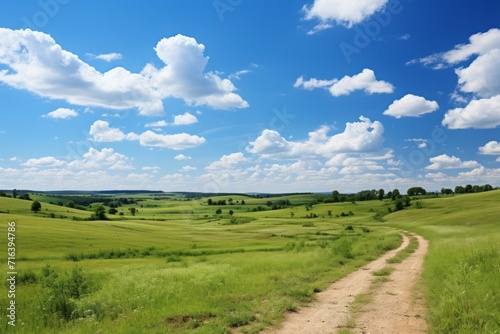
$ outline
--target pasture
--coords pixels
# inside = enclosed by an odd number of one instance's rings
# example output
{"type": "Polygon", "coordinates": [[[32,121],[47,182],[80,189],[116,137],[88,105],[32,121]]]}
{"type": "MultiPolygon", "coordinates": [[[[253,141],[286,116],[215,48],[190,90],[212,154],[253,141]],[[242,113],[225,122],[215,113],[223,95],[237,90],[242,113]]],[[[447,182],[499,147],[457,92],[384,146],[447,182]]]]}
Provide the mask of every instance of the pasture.
{"type": "MultiPolygon", "coordinates": [[[[426,264],[423,283],[428,299],[429,312],[428,317],[434,332],[478,333],[498,329],[499,254],[500,230],[498,226],[500,191],[488,193],[431,199],[420,199],[405,210],[388,214],[393,204],[390,200],[324,204],[320,195],[308,194],[271,198],[258,198],[242,195],[209,197],[213,203],[226,200],[226,205],[208,205],[208,198],[188,199],[181,195],[159,197],[152,194],[128,196],[139,201],[117,207],[117,213],[105,221],[88,221],[91,212],[49,203],[54,199],[43,195],[31,195],[32,199],[42,201],[42,210],[36,213],[30,211],[30,201],[0,197],[1,240],[7,240],[7,222],[16,222],[16,269],[18,273],[16,291],[17,320],[15,330],[2,323],[3,331],[15,333],[228,333],[237,328],[244,333],[255,333],[281,322],[284,314],[312,301],[316,292],[324,290],[328,285],[399,245],[401,240],[398,228],[416,232],[430,240],[431,248],[426,264]],[[465,283],[468,289],[466,298],[458,293],[465,283]],[[288,201],[281,209],[273,206],[288,201]],[[461,311],[459,320],[452,318],[461,311]],[[486,299],[486,305],[477,304],[486,299]]],[[[6,310],[9,302],[6,284],[1,291],[0,308],[6,310]]],[[[7,254],[0,258],[0,266],[7,268],[7,254]]],[[[93,209],[101,202],[92,202],[93,209]]],[[[112,195],[116,199],[123,195],[112,195]]]]}

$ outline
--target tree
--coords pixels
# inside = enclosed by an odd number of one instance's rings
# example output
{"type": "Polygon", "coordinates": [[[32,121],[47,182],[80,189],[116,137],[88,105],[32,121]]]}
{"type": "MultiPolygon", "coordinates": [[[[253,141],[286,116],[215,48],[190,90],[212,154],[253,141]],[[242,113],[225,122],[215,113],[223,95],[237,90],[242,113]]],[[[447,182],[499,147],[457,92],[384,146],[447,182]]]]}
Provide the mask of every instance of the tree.
{"type": "Polygon", "coordinates": [[[12,197],[15,198],[17,198],[17,190],[15,189],[13,189],[12,193],[12,197]]]}
{"type": "Polygon", "coordinates": [[[404,207],[403,200],[401,199],[397,199],[395,202],[395,211],[399,211],[404,209],[404,207]]]}
{"type": "Polygon", "coordinates": [[[229,210],[229,214],[232,216],[234,214],[233,210],[229,210]]]}
{"type": "Polygon", "coordinates": [[[466,191],[464,187],[462,186],[456,186],[455,189],[455,193],[459,194],[461,193],[465,193],[466,191]]]}
{"type": "Polygon", "coordinates": [[[378,196],[379,200],[380,200],[382,201],[384,197],[385,192],[384,189],[380,189],[378,192],[378,196]]]}
{"type": "Polygon", "coordinates": [[[212,199],[208,199],[207,202],[208,205],[212,205],[213,203],[212,199]]]}
{"type": "Polygon", "coordinates": [[[31,211],[36,212],[40,211],[42,207],[40,202],[38,201],[34,201],[31,206],[31,211]]]}
{"type": "Polygon", "coordinates": [[[74,201],[71,200],[66,203],[66,207],[70,208],[74,208],[75,206],[75,205],[74,201]]]}
{"type": "Polygon", "coordinates": [[[222,212],[222,210],[221,209],[217,209],[216,212],[216,214],[221,214],[222,212]]]}
{"type": "Polygon", "coordinates": [[[242,198],[241,203],[243,205],[245,205],[246,204],[244,200],[242,198]]]}
{"type": "Polygon", "coordinates": [[[113,207],[109,209],[108,212],[109,214],[113,214],[113,215],[117,213],[119,211],[115,208],[113,207]]]}
{"type": "Polygon", "coordinates": [[[20,194],[19,199],[26,200],[31,200],[31,198],[30,198],[28,193],[26,193],[21,195],[20,194]]]}
{"type": "Polygon", "coordinates": [[[398,198],[400,197],[400,193],[398,189],[394,189],[392,192],[391,198],[393,201],[398,198]]]}
{"type": "Polygon", "coordinates": [[[129,207],[130,213],[131,211],[132,216],[136,216],[135,215],[137,211],[136,208],[132,207],[130,209],[129,207]]]}
{"type": "Polygon", "coordinates": [[[104,206],[103,205],[99,205],[95,207],[94,212],[91,216],[91,220],[108,220],[108,218],[106,216],[106,210],[104,206]]]}
{"type": "Polygon", "coordinates": [[[469,184],[465,186],[465,192],[468,193],[472,193],[473,188],[472,185],[469,184]]]}
{"type": "Polygon", "coordinates": [[[425,189],[421,187],[412,187],[407,190],[407,194],[410,196],[425,195],[427,193],[425,189]]]}

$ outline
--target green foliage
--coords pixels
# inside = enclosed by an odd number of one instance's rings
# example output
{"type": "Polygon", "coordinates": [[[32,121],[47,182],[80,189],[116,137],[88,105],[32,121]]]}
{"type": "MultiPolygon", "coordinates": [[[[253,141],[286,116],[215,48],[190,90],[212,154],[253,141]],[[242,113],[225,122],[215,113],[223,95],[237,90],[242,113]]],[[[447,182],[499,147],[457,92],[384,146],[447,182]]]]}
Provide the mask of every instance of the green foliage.
{"type": "Polygon", "coordinates": [[[35,200],[35,201],[32,202],[31,207],[31,211],[35,212],[39,212],[40,211],[42,207],[40,202],[35,200]]]}
{"type": "Polygon", "coordinates": [[[106,210],[104,206],[102,205],[97,205],[94,209],[94,213],[91,215],[90,220],[108,220],[107,216],[106,215],[106,210]]]}

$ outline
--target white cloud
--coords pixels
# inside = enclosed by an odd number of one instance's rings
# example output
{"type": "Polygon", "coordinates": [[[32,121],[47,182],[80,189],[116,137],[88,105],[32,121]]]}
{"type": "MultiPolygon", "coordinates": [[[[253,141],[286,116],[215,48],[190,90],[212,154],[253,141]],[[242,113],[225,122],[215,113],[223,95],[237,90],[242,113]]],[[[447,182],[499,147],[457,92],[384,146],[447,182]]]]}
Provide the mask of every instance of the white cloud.
{"type": "Polygon", "coordinates": [[[67,119],[78,116],[78,114],[75,110],[66,108],[59,108],[47,114],[42,116],[43,117],[51,118],[56,119],[67,119]]]}
{"type": "Polygon", "coordinates": [[[455,64],[464,61],[468,59],[474,55],[482,55],[486,54],[495,49],[500,48],[500,29],[494,28],[484,33],[479,33],[472,35],[469,39],[469,44],[465,44],[457,45],[454,49],[444,53],[442,59],[450,64],[455,64]]]}
{"type": "Polygon", "coordinates": [[[375,13],[384,9],[389,0],[358,0],[354,1],[350,0],[314,0],[313,4],[309,6],[305,5],[302,10],[305,12],[305,20],[318,19],[321,23],[314,28],[318,31],[330,27],[329,22],[334,22],[347,27],[351,27],[367,19],[375,13]]]}
{"type": "Polygon", "coordinates": [[[198,121],[197,117],[193,115],[188,112],[185,113],[181,115],[177,115],[174,117],[174,121],[173,125],[188,125],[193,124],[198,122],[198,121]]]}
{"type": "Polygon", "coordinates": [[[257,154],[265,158],[275,158],[320,157],[325,157],[329,158],[338,153],[361,152],[375,151],[380,150],[383,140],[384,126],[378,121],[372,122],[367,118],[360,116],[360,122],[347,123],[344,132],[331,136],[327,135],[331,128],[323,126],[317,130],[309,133],[309,137],[307,141],[297,142],[289,141],[282,137],[277,131],[266,129],[262,133],[255,141],[249,143],[247,151],[251,153],[257,154]]]}
{"type": "Polygon", "coordinates": [[[123,170],[134,169],[130,164],[130,159],[124,155],[116,152],[111,148],[104,148],[100,151],[94,148],[90,148],[88,152],[83,155],[82,160],[75,160],[67,164],[70,169],[98,169],[107,168],[111,170],[123,170]]]}
{"type": "Polygon", "coordinates": [[[456,45],[454,49],[446,52],[438,53],[419,59],[414,59],[407,64],[421,63],[427,66],[431,66],[435,69],[441,69],[467,60],[474,55],[479,56],[487,54],[492,51],[500,48],[500,30],[495,28],[494,28],[484,33],[478,33],[471,36],[468,44],[464,44],[456,45]]]}
{"type": "Polygon", "coordinates": [[[248,161],[248,159],[240,152],[236,153],[222,156],[219,160],[213,162],[208,166],[205,168],[208,170],[224,169],[228,169],[240,164],[248,161]]]}
{"type": "Polygon", "coordinates": [[[0,28],[0,63],[10,68],[0,71],[0,81],[12,87],[32,92],[40,96],[52,99],[66,100],[70,104],[119,110],[137,108],[141,115],[160,115],[164,113],[162,100],[168,97],[180,98],[190,105],[205,105],[220,109],[247,108],[249,104],[233,91],[237,90],[230,80],[221,78],[212,72],[204,73],[208,58],[203,56],[204,46],[192,38],[180,35],[174,37],[162,39],[155,48],[158,56],[166,65],[159,69],[150,64],[145,66],[141,73],[133,73],[121,67],[116,67],[104,73],[99,72],[95,68],[80,60],[78,56],[65,50],[50,36],[44,33],[28,30],[15,30],[0,28]]]}
{"type": "Polygon", "coordinates": [[[227,77],[230,79],[235,79],[240,80],[240,77],[243,75],[251,73],[251,70],[245,69],[246,70],[241,70],[231,74],[227,77]]]}
{"type": "Polygon", "coordinates": [[[136,140],[138,139],[137,135],[133,133],[125,134],[120,130],[116,128],[111,128],[108,122],[100,120],[93,122],[90,128],[89,134],[93,135],[93,140],[97,142],[119,142],[125,140],[125,139],[130,140],[136,140]]]}
{"type": "Polygon", "coordinates": [[[424,168],[430,170],[454,169],[475,168],[482,166],[478,162],[474,161],[462,161],[458,158],[454,156],[449,156],[445,154],[435,157],[429,159],[432,164],[424,168]]]}
{"type": "Polygon", "coordinates": [[[400,99],[393,102],[383,114],[388,116],[392,116],[397,118],[406,117],[418,117],[422,115],[436,111],[440,107],[436,101],[429,101],[422,97],[413,95],[412,94],[408,94],[400,99]]]}
{"type": "Polygon", "coordinates": [[[32,167],[55,167],[62,166],[66,164],[66,162],[57,159],[51,156],[47,156],[47,157],[38,158],[38,159],[35,158],[27,160],[25,163],[22,163],[23,166],[32,167]]]}
{"type": "Polygon", "coordinates": [[[168,125],[168,123],[166,121],[162,120],[161,121],[153,122],[145,124],[145,127],[150,128],[156,128],[167,127],[168,125]]]}
{"type": "Polygon", "coordinates": [[[195,167],[189,166],[185,166],[181,168],[180,171],[183,172],[188,172],[197,170],[197,168],[195,167]]]}
{"type": "Polygon", "coordinates": [[[500,94],[489,99],[472,100],[466,107],[449,110],[446,114],[441,124],[451,129],[465,129],[469,128],[486,129],[491,129],[500,126],[500,94]]]}
{"type": "Polygon", "coordinates": [[[122,55],[119,53],[107,53],[109,54],[104,54],[96,55],[95,58],[109,62],[122,59],[122,55]]]}
{"type": "Polygon", "coordinates": [[[303,76],[300,76],[296,81],[294,85],[295,88],[299,88],[301,87],[307,90],[311,90],[317,88],[326,88],[330,87],[337,82],[338,82],[338,79],[327,80],[323,80],[312,78],[306,81],[305,82],[303,76]]]}
{"type": "Polygon", "coordinates": [[[230,80],[221,78],[213,72],[204,73],[208,60],[204,55],[205,46],[202,44],[198,44],[194,38],[187,37],[179,34],[173,37],[162,39],[155,48],[158,57],[165,63],[165,67],[158,69],[153,64],[148,64],[141,73],[148,78],[151,85],[156,88],[162,97],[174,97],[183,99],[190,105],[207,105],[214,108],[223,109],[246,108],[250,105],[239,96],[233,92],[237,90],[230,80]]]}
{"type": "Polygon", "coordinates": [[[147,131],[139,135],[139,141],[141,146],[167,148],[175,150],[181,150],[198,146],[206,142],[205,138],[194,135],[190,135],[186,133],[175,134],[169,135],[158,134],[151,131],[147,131]]]}
{"type": "Polygon", "coordinates": [[[491,141],[479,148],[479,153],[483,155],[500,155],[500,142],[495,141],[491,141]]]}
{"type": "Polygon", "coordinates": [[[469,93],[473,93],[482,98],[489,98],[500,94],[500,47],[476,58],[467,68],[460,68],[455,71],[459,79],[458,80],[459,88],[462,92],[469,93]]]}
{"type": "Polygon", "coordinates": [[[144,171],[149,171],[158,172],[161,168],[157,166],[145,166],[140,169],[144,171]]]}
{"type": "Polygon", "coordinates": [[[313,78],[306,81],[302,76],[297,79],[294,85],[297,88],[301,87],[308,90],[311,90],[315,88],[328,88],[332,96],[339,97],[337,96],[348,95],[355,91],[360,90],[364,91],[366,94],[385,93],[392,93],[394,90],[394,86],[388,82],[382,81],[377,81],[374,71],[370,69],[365,69],[360,73],[353,76],[345,76],[341,79],[321,80],[313,78]]]}
{"type": "Polygon", "coordinates": [[[190,160],[193,159],[189,156],[185,156],[184,154],[180,154],[178,155],[177,155],[173,158],[176,160],[181,161],[186,160],[190,160]]]}

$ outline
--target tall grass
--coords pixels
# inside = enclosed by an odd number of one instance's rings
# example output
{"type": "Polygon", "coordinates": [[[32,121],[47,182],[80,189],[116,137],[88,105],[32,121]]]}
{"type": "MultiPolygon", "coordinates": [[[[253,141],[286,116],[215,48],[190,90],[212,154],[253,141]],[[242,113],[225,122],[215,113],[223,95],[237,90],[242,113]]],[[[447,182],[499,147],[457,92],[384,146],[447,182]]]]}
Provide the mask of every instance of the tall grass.
{"type": "Polygon", "coordinates": [[[500,333],[500,229],[498,225],[500,214],[500,190],[487,193],[459,196],[442,199],[429,199],[421,201],[423,208],[399,212],[385,217],[389,224],[419,233],[430,241],[430,248],[424,266],[423,282],[425,286],[428,309],[427,318],[430,324],[430,333],[451,333],[466,334],[500,333]]]}

